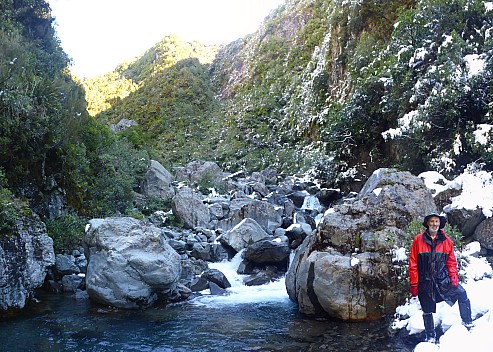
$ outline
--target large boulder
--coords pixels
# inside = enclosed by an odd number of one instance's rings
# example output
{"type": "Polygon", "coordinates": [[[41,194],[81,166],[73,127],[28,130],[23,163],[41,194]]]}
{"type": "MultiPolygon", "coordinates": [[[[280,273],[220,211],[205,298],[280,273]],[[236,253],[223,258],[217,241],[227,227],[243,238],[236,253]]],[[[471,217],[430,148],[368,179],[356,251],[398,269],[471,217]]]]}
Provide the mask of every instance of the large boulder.
{"type": "Polygon", "coordinates": [[[232,248],[235,252],[239,252],[243,249],[254,243],[264,239],[269,238],[269,234],[265,232],[255,220],[248,218],[246,218],[234,227],[223,234],[218,238],[219,242],[228,248],[232,248]]]}
{"type": "Polygon", "coordinates": [[[74,256],[73,255],[63,254],[57,254],[55,258],[55,265],[56,273],[60,275],[61,276],[66,275],[77,274],[81,272],[80,268],[76,265],[76,260],[74,256]]]}
{"type": "Polygon", "coordinates": [[[188,187],[183,187],[178,192],[173,199],[172,204],[172,208],[173,214],[189,228],[206,227],[210,221],[210,212],[208,206],[204,202],[204,197],[199,193],[194,191],[188,187]]]}
{"type": "Polygon", "coordinates": [[[226,230],[231,229],[245,219],[248,218],[254,219],[262,228],[265,231],[269,234],[273,234],[276,229],[282,225],[282,218],[280,214],[281,209],[267,202],[258,200],[249,200],[243,202],[239,208],[235,209],[231,206],[230,215],[227,219],[220,220],[217,227],[226,230]]]}
{"type": "Polygon", "coordinates": [[[308,235],[310,235],[312,231],[311,225],[305,222],[301,222],[299,223],[293,223],[286,229],[285,234],[289,240],[290,247],[294,249],[298,247],[308,235]]]}
{"type": "Polygon", "coordinates": [[[152,198],[157,198],[163,200],[171,200],[175,193],[175,191],[172,185],[174,178],[169,171],[164,168],[160,163],[152,159],[150,165],[146,173],[144,180],[142,184],[142,194],[147,197],[152,198]]]}
{"type": "Polygon", "coordinates": [[[406,293],[399,284],[400,278],[406,269],[406,262],[399,265],[393,261],[392,252],[405,243],[403,229],[414,219],[419,219],[436,208],[431,192],[426,188],[423,181],[407,172],[398,172],[392,169],[378,169],[367,181],[357,198],[335,206],[326,212],[322,221],[314,233],[306,238],[302,245],[296,250],[295,255],[286,277],[286,287],[290,298],[298,303],[300,312],[308,315],[333,317],[353,321],[376,319],[393,312],[406,293]]]}
{"type": "Polygon", "coordinates": [[[486,217],[484,215],[482,209],[478,207],[474,209],[453,208],[449,205],[444,207],[444,211],[447,215],[448,222],[453,226],[457,226],[457,227],[464,237],[468,237],[473,236],[479,224],[481,224],[486,217]]]}
{"type": "Polygon", "coordinates": [[[100,303],[116,307],[130,309],[149,306],[159,300],[177,299],[177,286],[181,273],[180,255],[168,244],[158,228],[147,223],[131,218],[120,218],[94,219],[89,222],[89,226],[84,239],[85,250],[88,261],[86,280],[87,292],[91,299],[100,303]]]}
{"type": "Polygon", "coordinates": [[[226,289],[232,286],[231,285],[229,281],[225,275],[220,271],[216,269],[209,269],[203,272],[200,277],[207,280],[207,281],[212,282],[219,286],[220,288],[225,289],[226,289]]]}
{"type": "Polygon", "coordinates": [[[24,217],[17,221],[11,233],[0,233],[0,315],[11,309],[19,309],[24,307],[27,301],[33,294],[34,289],[39,288],[44,282],[49,267],[55,265],[55,256],[53,248],[53,240],[47,235],[45,224],[36,216],[24,217]]]}
{"type": "Polygon", "coordinates": [[[290,250],[289,245],[287,242],[278,241],[274,240],[265,239],[254,243],[248,246],[243,254],[244,259],[256,264],[277,264],[285,262],[287,263],[290,254],[290,250]]]}
{"type": "Polygon", "coordinates": [[[493,217],[490,217],[481,222],[476,228],[473,235],[473,239],[479,242],[483,248],[485,248],[489,251],[493,251],[493,217]]]}
{"type": "Polygon", "coordinates": [[[219,188],[224,188],[225,182],[223,179],[225,175],[218,165],[216,163],[207,161],[204,162],[200,161],[192,161],[184,167],[177,167],[173,169],[176,175],[176,180],[179,182],[185,182],[188,184],[206,188],[210,187],[219,188]]]}

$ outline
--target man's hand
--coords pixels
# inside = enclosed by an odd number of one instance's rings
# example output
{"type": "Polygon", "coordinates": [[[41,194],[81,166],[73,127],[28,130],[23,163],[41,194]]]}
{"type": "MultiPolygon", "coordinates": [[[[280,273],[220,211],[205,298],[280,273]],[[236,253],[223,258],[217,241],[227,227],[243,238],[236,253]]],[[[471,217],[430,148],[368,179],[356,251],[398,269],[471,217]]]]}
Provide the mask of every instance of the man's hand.
{"type": "Polygon", "coordinates": [[[412,296],[415,297],[418,295],[418,285],[416,284],[411,284],[410,287],[410,291],[412,296]]]}
{"type": "Polygon", "coordinates": [[[451,284],[454,288],[458,286],[459,282],[459,279],[457,275],[454,275],[450,277],[451,284]]]}

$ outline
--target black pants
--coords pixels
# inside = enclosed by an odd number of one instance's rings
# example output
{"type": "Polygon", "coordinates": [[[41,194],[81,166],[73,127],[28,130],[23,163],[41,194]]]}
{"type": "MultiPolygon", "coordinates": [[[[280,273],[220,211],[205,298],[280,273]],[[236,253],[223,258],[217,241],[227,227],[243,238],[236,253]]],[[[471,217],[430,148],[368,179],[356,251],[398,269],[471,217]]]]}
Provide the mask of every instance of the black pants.
{"type": "MultiPolygon", "coordinates": [[[[421,306],[423,313],[436,313],[436,303],[444,301],[442,294],[438,291],[436,287],[434,287],[434,301],[432,296],[426,295],[420,295],[418,296],[421,306]]],[[[453,302],[454,304],[457,300],[460,302],[464,302],[468,300],[467,291],[459,284],[456,288],[451,289],[450,291],[454,290],[453,292],[449,292],[451,297],[454,297],[453,302]]]]}

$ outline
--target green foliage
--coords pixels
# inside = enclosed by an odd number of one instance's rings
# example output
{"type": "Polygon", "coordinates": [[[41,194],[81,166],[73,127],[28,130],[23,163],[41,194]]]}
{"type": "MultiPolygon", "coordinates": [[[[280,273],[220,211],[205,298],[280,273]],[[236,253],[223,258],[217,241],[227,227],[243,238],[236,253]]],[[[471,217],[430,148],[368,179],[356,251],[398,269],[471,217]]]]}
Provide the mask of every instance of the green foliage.
{"type": "Polygon", "coordinates": [[[62,145],[78,129],[72,122],[75,108],[80,112],[84,111],[83,97],[77,95],[75,86],[64,70],[69,60],[55,39],[48,3],[40,0],[20,0],[18,1],[1,1],[0,6],[0,164],[2,182],[0,186],[1,200],[1,230],[7,230],[12,227],[19,215],[24,215],[28,209],[26,204],[14,197],[10,189],[16,189],[20,180],[30,179],[36,182],[48,173],[52,172],[51,168],[57,169],[58,154],[62,145]]]}
{"type": "MultiPolygon", "coordinates": [[[[210,160],[214,159],[213,151],[217,142],[221,124],[214,121],[219,115],[219,106],[214,97],[207,65],[203,64],[200,60],[208,61],[212,49],[196,43],[185,43],[175,37],[167,37],[155,47],[151,49],[139,59],[133,63],[120,67],[114,72],[84,83],[89,99],[94,96],[105,97],[106,106],[93,111],[100,112],[97,118],[102,121],[117,122],[124,118],[135,120],[139,124],[121,132],[120,136],[125,138],[138,148],[147,148],[153,157],[167,167],[187,162],[199,158],[210,160]],[[116,85],[118,89],[112,90],[116,85]],[[132,88],[128,89],[129,83],[132,88]]],[[[90,106],[97,103],[89,101],[90,106]]]]}
{"type": "Polygon", "coordinates": [[[171,205],[169,201],[165,201],[159,198],[155,197],[147,197],[144,202],[139,202],[136,206],[137,211],[141,213],[144,216],[148,216],[152,214],[157,211],[167,211],[171,209],[171,205]]]}
{"type": "Polygon", "coordinates": [[[414,160],[421,160],[423,164],[405,162],[403,167],[418,172],[424,169],[433,169],[443,172],[459,171],[468,163],[480,158],[471,142],[464,138],[474,125],[490,120],[487,113],[488,106],[483,94],[488,74],[470,75],[467,63],[464,59],[468,55],[483,55],[486,63],[491,53],[491,45],[486,41],[488,28],[491,28],[493,17],[490,12],[485,12],[484,1],[471,1],[461,0],[451,1],[436,0],[427,2],[420,2],[418,7],[405,13],[400,17],[387,50],[380,61],[382,74],[389,78],[389,84],[381,99],[387,106],[386,110],[393,116],[401,117],[412,112],[413,119],[401,137],[394,139],[403,149],[403,155],[411,154],[415,155],[414,160]],[[471,86],[482,87],[473,94],[471,86]]]}
{"type": "Polygon", "coordinates": [[[85,120],[85,104],[82,90],[65,70],[68,60],[55,37],[51,24],[52,20],[49,14],[49,8],[46,1],[8,1],[2,3],[3,9],[0,25],[0,164],[14,189],[22,178],[27,178],[37,183],[42,181],[44,175],[56,173],[56,177],[60,182],[66,171],[60,164],[64,149],[68,143],[78,143],[79,131],[85,120]]]}
{"type": "MultiPolygon", "coordinates": [[[[148,154],[145,150],[145,142],[138,133],[127,133],[119,137],[107,127],[87,115],[84,92],[81,85],[67,70],[68,58],[62,50],[51,26],[53,20],[47,2],[40,0],[1,1],[0,30],[0,164],[13,190],[25,181],[32,182],[40,189],[44,187],[43,183],[47,176],[52,176],[67,193],[68,205],[81,214],[88,216],[102,216],[123,213],[133,205],[133,191],[137,188],[149,159],[148,154]]],[[[113,90],[131,90],[134,83],[113,90]]],[[[13,212],[8,212],[3,215],[10,219],[13,212]]],[[[7,192],[2,187],[3,200],[7,192]]]]}
{"type": "MultiPolygon", "coordinates": [[[[91,116],[96,116],[105,111],[111,109],[118,110],[109,112],[105,116],[108,121],[117,122],[124,115],[132,117],[132,110],[138,107],[133,106],[135,100],[140,104],[149,104],[146,100],[163,90],[162,94],[170,94],[174,93],[171,89],[176,81],[178,85],[188,84],[190,76],[177,78],[170,77],[163,71],[174,74],[177,70],[171,69],[181,62],[192,58],[200,61],[200,65],[206,65],[211,62],[217,50],[216,46],[206,46],[198,42],[186,43],[176,36],[171,35],[166,37],[146,52],[138,59],[133,62],[124,62],[113,71],[101,76],[86,80],[83,83],[86,92],[88,103],[88,110],[91,116]],[[137,93],[137,97],[124,100],[128,96],[142,88],[143,92],[137,93]],[[171,80],[171,82],[164,82],[162,78],[171,80]]],[[[155,111],[155,107],[151,106],[143,111],[155,111]]],[[[196,72],[185,72],[184,74],[192,75],[196,72]]]]}
{"type": "MultiPolygon", "coordinates": [[[[167,168],[194,160],[214,160],[225,170],[274,168],[288,173],[308,171],[334,184],[380,167],[394,166],[417,173],[426,169],[455,172],[474,160],[484,163],[486,170],[492,168],[493,153],[489,143],[479,143],[477,133],[482,127],[492,124],[493,70],[491,30],[493,11],[485,11],[484,0],[451,0],[330,1],[320,0],[291,2],[272,13],[257,32],[221,48],[186,42],[170,35],[133,62],[123,63],[112,73],[80,83],[67,72],[68,59],[54,34],[48,2],[42,0],[0,0],[0,165],[8,182],[0,187],[2,215],[11,224],[16,212],[10,206],[10,193],[25,181],[33,182],[41,190],[48,175],[66,191],[69,208],[86,217],[129,214],[140,217],[167,205],[153,200],[134,209],[135,196],[150,158],[158,160],[167,168]],[[124,118],[139,124],[117,133],[108,127],[124,118]],[[485,66],[482,72],[471,74],[466,58],[481,59],[485,66]],[[400,131],[392,138],[384,139],[381,135],[392,128],[400,131]]],[[[210,186],[206,180],[200,186],[204,190],[210,186]]]]}
{"type": "Polygon", "coordinates": [[[126,210],[133,207],[134,193],[138,188],[142,181],[149,162],[149,157],[147,151],[142,149],[137,149],[125,139],[121,139],[106,127],[105,138],[98,137],[98,134],[105,130],[105,126],[99,126],[98,130],[88,131],[95,140],[95,144],[87,144],[90,149],[88,156],[88,166],[91,173],[85,181],[86,198],[83,208],[90,216],[102,217],[120,214],[125,214],[126,210]]]}
{"type": "MultiPolygon", "coordinates": [[[[332,155],[341,175],[353,169],[370,170],[384,166],[392,166],[410,170],[415,173],[431,169],[443,172],[457,172],[476,159],[490,162],[491,149],[476,142],[473,136],[479,123],[490,123],[488,89],[492,71],[486,66],[482,74],[471,76],[464,58],[471,54],[483,58],[485,63],[491,62],[491,44],[487,31],[492,25],[491,11],[485,12],[484,1],[435,1],[417,1],[367,2],[354,5],[341,6],[330,19],[332,26],[332,37],[338,38],[338,42],[330,42],[331,53],[336,47],[345,48],[340,56],[317,58],[313,66],[336,72],[348,70],[350,79],[342,77],[333,86],[325,104],[320,98],[320,93],[315,91],[317,84],[305,85],[309,90],[299,95],[303,100],[297,99],[292,112],[298,131],[312,139],[320,138],[326,146],[328,155],[332,155]],[[383,139],[381,134],[396,126],[401,128],[398,137],[383,139]],[[379,16],[371,16],[380,6],[389,7],[379,12],[379,16]],[[351,85],[350,90],[342,91],[336,85],[351,85]],[[344,92],[343,99],[336,95],[344,92]],[[404,124],[412,116],[409,125],[404,124]]],[[[316,73],[321,77],[331,77],[322,72],[310,71],[311,76],[302,79],[304,83],[316,73]]]]}
{"type": "Polygon", "coordinates": [[[396,166],[416,173],[431,168],[441,171],[459,170],[473,159],[491,160],[491,150],[473,141],[478,123],[490,123],[490,73],[470,78],[463,57],[469,54],[483,55],[489,64],[491,42],[486,31],[491,25],[491,12],[484,12],[484,0],[427,1],[404,0],[355,2],[318,0],[297,2],[280,8],[270,16],[258,31],[221,49],[210,67],[193,59],[197,57],[190,49],[198,44],[185,44],[175,37],[167,37],[133,63],[124,64],[105,78],[108,83],[98,82],[88,89],[88,96],[97,91],[106,105],[98,110],[100,120],[114,123],[123,118],[135,119],[140,125],[125,132],[135,146],[149,148],[152,156],[168,167],[198,159],[215,161],[228,170],[241,168],[258,169],[266,166],[289,170],[310,169],[315,149],[321,158],[316,168],[333,182],[357,169],[373,170],[383,166],[396,166]],[[400,125],[400,119],[412,114],[416,120],[394,140],[383,139],[381,134],[400,125]],[[463,147],[459,154],[456,147],[460,143],[463,147]]]}
{"type": "Polygon", "coordinates": [[[86,80],[83,83],[86,94],[86,98],[88,102],[87,112],[92,116],[96,116],[119,102],[137,89],[137,84],[132,79],[126,78],[122,71],[125,67],[124,65],[120,65],[116,70],[101,76],[86,80]]]}
{"type": "Polygon", "coordinates": [[[425,228],[423,227],[422,220],[417,219],[413,219],[404,230],[404,231],[406,235],[404,239],[404,247],[410,250],[413,241],[415,237],[415,236],[424,231],[425,228]]]}
{"type": "Polygon", "coordinates": [[[464,237],[458,228],[447,223],[444,229],[445,233],[449,236],[454,243],[454,246],[457,251],[461,251],[464,249],[465,245],[465,241],[464,237]]]}
{"type": "Polygon", "coordinates": [[[7,182],[4,173],[0,167],[0,234],[6,233],[13,228],[15,222],[18,218],[19,208],[16,201],[13,198],[11,191],[7,187],[7,182]]]}
{"type": "Polygon", "coordinates": [[[68,213],[45,221],[48,235],[53,239],[55,253],[61,253],[66,252],[71,253],[72,249],[81,248],[85,230],[85,226],[87,223],[86,219],[80,217],[74,213],[68,213]]]}
{"type": "MultiPolygon", "coordinates": [[[[327,28],[327,14],[328,2],[322,1],[301,2],[292,8],[282,7],[272,14],[258,32],[242,41],[233,43],[224,49],[213,64],[215,81],[222,97],[228,98],[225,113],[227,131],[222,134],[224,143],[219,152],[222,160],[230,167],[257,169],[271,167],[288,170],[298,169],[304,162],[302,155],[295,145],[300,136],[292,131],[292,121],[289,100],[295,93],[304,69],[308,64],[316,47],[322,44],[327,28]],[[291,17],[295,13],[301,20],[297,24],[290,23],[291,17]],[[228,81],[221,78],[230,77],[228,81]]],[[[324,100],[327,87],[324,77],[317,79],[317,99],[324,100]]],[[[302,124],[293,124],[297,127],[305,128],[302,124]]]]}

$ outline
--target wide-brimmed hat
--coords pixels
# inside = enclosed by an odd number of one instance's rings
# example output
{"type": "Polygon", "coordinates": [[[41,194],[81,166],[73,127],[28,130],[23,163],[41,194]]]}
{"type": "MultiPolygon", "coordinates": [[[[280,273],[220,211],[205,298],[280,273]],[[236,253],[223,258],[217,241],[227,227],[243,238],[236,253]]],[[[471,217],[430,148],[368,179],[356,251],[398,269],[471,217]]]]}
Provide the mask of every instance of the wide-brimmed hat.
{"type": "Polygon", "coordinates": [[[445,226],[447,221],[445,217],[438,214],[439,213],[433,212],[424,217],[423,226],[427,228],[428,228],[428,220],[432,217],[438,217],[440,221],[440,224],[439,229],[443,229],[445,226]]]}

